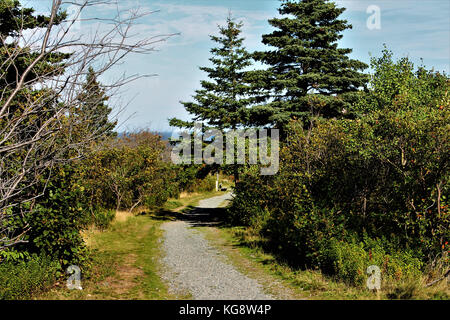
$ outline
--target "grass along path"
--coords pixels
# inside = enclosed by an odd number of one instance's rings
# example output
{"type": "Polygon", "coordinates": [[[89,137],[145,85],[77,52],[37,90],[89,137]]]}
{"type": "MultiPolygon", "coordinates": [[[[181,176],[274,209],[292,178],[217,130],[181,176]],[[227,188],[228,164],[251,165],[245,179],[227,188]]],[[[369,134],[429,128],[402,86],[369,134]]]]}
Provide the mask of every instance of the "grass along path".
{"type": "Polygon", "coordinates": [[[258,280],[266,289],[270,294],[278,299],[287,300],[297,300],[312,299],[316,300],[327,299],[377,299],[377,296],[366,290],[362,290],[348,286],[342,283],[333,281],[323,276],[320,272],[312,270],[293,270],[288,266],[278,262],[274,256],[265,252],[257,247],[251,247],[243,242],[240,233],[242,232],[241,228],[219,227],[220,228],[199,227],[198,230],[204,234],[206,239],[227,256],[229,260],[243,273],[258,280]]]}
{"type": "Polygon", "coordinates": [[[162,232],[159,227],[162,222],[151,218],[151,216],[130,216],[124,221],[115,221],[108,230],[102,232],[94,230],[86,231],[85,236],[88,246],[92,251],[92,264],[89,279],[82,279],[83,290],[68,290],[64,283],[60,283],[57,287],[37,299],[67,299],[71,300],[112,299],[170,299],[177,298],[167,294],[167,288],[158,275],[159,269],[160,246],[159,241],[162,232]]]}
{"type": "Polygon", "coordinates": [[[171,299],[189,299],[190,295],[174,295],[168,293],[167,286],[160,276],[162,267],[160,262],[162,258],[161,243],[163,232],[160,227],[165,221],[175,219],[173,215],[161,214],[161,212],[175,213],[194,207],[200,200],[223,194],[223,192],[209,192],[200,194],[185,194],[179,199],[170,199],[160,212],[150,212],[146,214],[136,216],[130,212],[122,211],[117,212],[115,220],[107,230],[103,231],[92,229],[85,231],[83,236],[88,247],[91,251],[92,263],[87,278],[82,279],[83,290],[68,290],[64,281],[57,283],[53,289],[33,298],[39,300],[93,300],[100,299],[104,300],[117,299],[125,300],[136,299],[166,300],[171,299]]]}
{"type": "MultiPolygon", "coordinates": [[[[38,299],[66,300],[120,299],[151,299],[156,300],[179,299],[190,299],[195,298],[187,291],[169,291],[170,282],[161,278],[165,268],[163,261],[165,257],[162,240],[165,232],[160,228],[169,221],[182,220],[204,199],[203,203],[211,203],[212,197],[225,194],[221,192],[209,192],[209,193],[185,195],[179,199],[170,199],[161,211],[136,216],[128,212],[118,212],[115,220],[107,231],[89,230],[83,234],[89,249],[92,251],[92,265],[88,279],[82,279],[83,290],[67,290],[65,282],[58,283],[51,291],[34,298],[38,299]]],[[[218,227],[214,225],[198,226],[191,225],[185,230],[190,236],[203,238],[207,247],[217,250],[218,264],[223,263],[230,265],[241,274],[253,280],[264,288],[264,293],[276,299],[303,299],[307,298],[318,299],[370,299],[377,298],[372,293],[351,288],[340,283],[331,281],[314,271],[294,271],[278,263],[275,258],[259,249],[242,244],[242,229],[236,228],[218,227]]],[[[220,201],[215,206],[225,206],[227,201],[220,201]]]]}
{"type": "Polygon", "coordinates": [[[336,300],[363,299],[367,300],[394,299],[448,299],[449,293],[449,287],[444,280],[432,287],[425,288],[424,283],[420,283],[419,279],[412,282],[408,280],[394,285],[387,282],[380,292],[375,293],[365,288],[355,287],[326,276],[317,270],[297,270],[280,261],[273,255],[264,251],[257,244],[261,239],[250,231],[240,227],[225,227],[209,228],[202,227],[197,229],[204,234],[206,239],[212,244],[228,256],[229,260],[243,273],[258,279],[267,288],[269,293],[281,299],[293,299],[336,300]]]}
{"type": "MultiPolygon", "coordinates": [[[[49,292],[34,298],[37,299],[72,299],[76,300],[101,299],[153,299],[157,300],[178,299],[189,299],[193,298],[188,292],[168,292],[169,284],[160,278],[164,267],[162,261],[165,257],[162,247],[163,230],[161,230],[162,224],[168,221],[185,220],[201,200],[224,194],[223,192],[211,192],[207,193],[183,195],[180,199],[170,199],[162,210],[144,215],[135,216],[128,212],[118,212],[115,221],[109,229],[102,232],[95,230],[86,231],[84,235],[88,246],[92,251],[92,266],[89,278],[82,280],[83,291],[68,290],[64,283],[60,283],[49,292]]],[[[274,256],[262,250],[259,246],[251,243],[258,243],[260,239],[244,228],[219,226],[206,224],[202,226],[190,226],[189,232],[203,237],[211,247],[219,251],[218,259],[233,266],[237,271],[262,285],[265,293],[277,299],[386,299],[386,291],[381,295],[377,295],[367,290],[348,286],[323,275],[317,270],[295,270],[277,260],[274,256]]],[[[446,291],[443,282],[435,287],[413,293],[411,298],[428,299],[439,299],[442,290],[446,291]]],[[[410,284],[406,283],[399,293],[395,293],[394,298],[409,298],[402,293],[411,291],[410,284]]],[[[224,200],[218,207],[226,205],[224,200]]]]}

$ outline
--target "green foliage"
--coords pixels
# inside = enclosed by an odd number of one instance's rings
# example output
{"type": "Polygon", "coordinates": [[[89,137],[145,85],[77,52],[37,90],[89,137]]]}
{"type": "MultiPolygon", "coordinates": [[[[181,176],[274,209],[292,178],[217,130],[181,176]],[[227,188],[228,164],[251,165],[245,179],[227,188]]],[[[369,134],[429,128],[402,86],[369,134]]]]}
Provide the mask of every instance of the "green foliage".
{"type": "Polygon", "coordinates": [[[362,285],[367,276],[364,272],[369,265],[378,265],[387,281],[398,281],[416,277],[423,271],[426,263],[448,251],[448,241],[450,237],[450,219],[448,215],[450,140],[450,122],[448,89],[450,83],[447,76],[421,67],[414,73],[412,64],[406,58],[393,63],[391,53],[386,50],[382,58],[372,60],[375,73],[372,77],[370,90],[360,96],[355,106],[359,108],[360,116],[355,119],[334,119],[314,118],[312,127],[306,130],[302,121],[291,121],[286,141],[282,145],[280,156],[280,171],[276,176],[260,177],[257,168],[248,168],[235,188],[235,197],[229,210],[232,223],[249,226],[259,231],[268,241],[268,247],[295,266],[318,268],[351,284],[362,285]]]}
{"type": "MultiPolygon", "coordinates": [[[[83,266],[87,263],[88,255],[87,249],[80,234],[86,218],[82,208],[73,207],[73,204],[59,202],[62,206],[58,206],[58,201],[55,201],[45,207],[40,205],[31,213],[32,217],[28,220],[31,228],[27,238],[30,242],[26,249],[30,252],[43,252],[59,261],[63,267],[73,264],[83,266]]],[[[69,202],[71,198],[68,198],[69,202]]]]}
{"type": "Polygon", "coordinates": [[[351,285],[360,286],[364,286],[368,276],[366,272],[367,268],[372,265],[379,266],[384,283],[401,280],[418,278],[421,274],[423,263],[408,250],[404,251],[397,251],[391,248],[392,251],[387,252],[383,245],[383,241],[378,240],[366,239],[366,243],[355,240],[346,241],[342,240],[330,239],[320,252],[319,265],[324,272],[334,276],[343,281],[351,285]]]}
{"type": "Polygon", "coordinates": [[[181,192],[183,191],[192,192],[195,187],[195,180],[197,179],[197,175],[199,171],[199,166],[197,165],[181,165],[178,167],[177,174],[177,181],[180,193],[181,192]]]}
{"type": "MultiPolygon", "coordinates": [[[[28,47],[16,47],[21,32],[39,27],[43,27],[48,24],[50,17],[43,15],[35,15],[35,9],[23,7],[19,0],[2,0],[0,3],[0,15],[1,19],[0,28],[0,69],[2,76],[0,80],[0,90],[11,90],[15,88],[18,79],[22,76],[33,60],[39,54],[28,47]],[[7,60],[16,54],[18,55],[13,64],[7,60]],[[16,41],[9,41],[13,39],[16,41]]],[[[39,76],[45,74],[48,76],[60,72],[63,66],[61,62],[70,55],[60,53],[53,53],[42,60],[33,68],[24,81],[31,83],[39,76]]],[[[66,18],[66,13],[60,12],[55,17],[54,24],[57,25],[66,18]]]]}
{"type": "MultiPolygon", "coordinates": [[[[57,118],[55,104],[58,100],[55,92],[42,86],[42,81],[37,86],[38,78],[44,76],[48,79],[64,71],[64,62],[71,54],[53,52],[46,55],[30,68],[33,62],[39,55],[35,48],[23,47],[22,33],[48,24],[50,17],[42,15],[35,15],[32,8],[22,7],[18,0],[1,0],[0,5],[0,85],[2,113],[0,117],[1,164],[2,196],[0,203],[0,249],[10,245],[12,240],[26,231],[26,226],[16,217],[23,214],[11,209],[17,210],[17,204],[36,197],[42,193],[44,189],[28,188],[36,183],[36,177],[40,175],[45,163],[50,163],[49,155],[59,147],[49,145],[48,141],[52,141],[56,134],[53,130],[57,118]],[[6,104],[8,98],[18,86],[18,80],[26,73],[24,84],[10,102],[6,104]]],[[[62,11],[55,15],[54,25],[58,25],[66,16],[62,11]]]]}
{"type": "Polygon", "coordinates": [[[440,107],[444,105],[447,93],[447,85],[448,77],[444,74],[431,70],[427,70],[423,65],[414,71],[414,65],[407,57],[401,58],[397,62],[393,61],[393,53],[385,46],[382,52],[382,56],[378,58],[374,57],[371,58],[371,68],[375,71],[370,77],[370,90],[364,94],[361,94],[359,100],[353,107],[356,112],[360,114],[366,114],[375,111],[388,111],[408,110],[415,109],[419,107],[440,107]]]}
{"type": "MultiPolygon", "coordinates": [[[[26,255],[43,253],[52,257],[64,267],[71,264],[84,265],[87,259],[87,250],[81,237],[80,232],[90,218],[87,210],[88,206],[83,193],[84,189],[80,184],[79,180],[80,166],[73,163],[69,165],[61,166],[53,172],[52,178],[48,180],[44,176],[42,183],[47,184],[43,196],[35,200],[27,202],[13,209],[18,213],[13,220],[11,225],[14,229],[21,230],[26,228],[28,230],[24,236],[25,243],[18,244],[14,249],[26,255]]],[[[39,190],[43,187],[36,184],[35,189],[39,190]]]]}
{"type": "Polygon", "coordinates": [[[115,210],[99,209],[93,213],[93,222],[95,226],[101,230],[106,230],[114,219],[116,214],[115,210]]]}
{"type": "Polygon", "coordinates": [[[208,192],[215,190],[216,184],[216,179],[214,176],[210,175],[209,175],[202,179],[197,179],[196,182],[197,182],[195,188],[193,189],[195,193],[196,192],[201,192],[199,193],[208,192]]]}
{"type": "MultiPolygon", "coordinates": [[[[252,88],[247,84],[245,79],[246,73],[244,69],[252,64],[250,55],[243,46],[243,38],[240,38],[242,23],[236,23],[229,15],[225,27],[219,27],[220,31],[220,36],[211,36],[211,40],[220,46],[210,49],[213,56],[210,60],[214,67],[201,67],[200,69],[207,73],[209,81],[201,81],[202,89],[196,91],[194,98],[197,102],[182,102],[186,110],[193,115],[194,121],[204,122],[210,126],[221,129],[233,128],[246,123],[246,118],[247,108],[252,102],[252,98],[248,95],[252,88]]],[[[177,119],[170,119],[170,125],[178,127],[186,127],[190,128],[194,125],[177,119]]]]}
{"type": "MultiPolygon", "coordinates": [[[[35,10],[32,8],[26,8],[22,7],[19,0],[2,0],[0,3],[0,15],[2,19],[0,26],[0,33],[3,37],[1,38],[5,40],[7,36],[16,36],[21,27],[25,30],[29,29],[33,29],[37,27],[42,27],[49,23],[49,17],[42,15],[34,15],[35,10]]],[[[63,20],[66,17],[66,13],[61,13],[56,16],[55,23],[57,24],[63,20]]]]}
{"type": "Polygon", "coordinates": [[[45,256],[33,255],[24,260],[14,262],[6,261],[2,261],[0,264],[0,300],[23,300],[30,299],[32,295],[48,289],[53,285],[57,278],[60,268],[59,264],[50,258],[45,256]]]}
{"type": "Polygon", "coordinates": [[[150,207],[160,206],[170,197],[177,194],[175,171],[170,164],[164,162],[162,157],[166,147],[159,136],[147,131],[130,134],[118,139],[113,139],[84,163],[86,170],[84,184],[89,202],[93,208],[122,209],[129,209],[139,205],[150,207]]]}
{"type": "Polygon", "coordinates": [[[92,224],[101,229],[106,229],[114,218],[116,209],[128,209],[138,205],[150,207],[160,206],[176,192],[175,173],[171,166],[163,161],[162,157],[165,147],[159,136],[146,132],[131,134],[119,139],[111,137],[109,142],[96,146],[88,157],[57,168],[53,171],[50,180],[42,179],[46,186],[44,195],[32,203],[32,207],[22,208],[26,213],[21,221],[16,222],[26,226],[30,229],[24,238],[29,242],[16,247],[23,252],[38,253],[43,252],[53,257],[64,267],[73,264],[83,267],[89,265],[88,250],[79,232],[92,224]]]}
{"type": "Polygon", "coordinates": [[[110,99],[106,94],[105,90],[98,81],[94,69],[90,66],[85,82],[82,87],[81,92],[78,97],[79,103],[73,115],[79,119],[80,119],[80,127],[78,128],[79,134],[83,134],[83,131],[94,133],[98,136],[114,136],[117,134],[113,132],[113,130],[118,122],[110,122],[109,119],[112,109],[105,104],[110,99]]]}
{"type": "Polygon", "coordinates": [[[309,123],[311,117],[318,115],[329,118],[343,116],[349,108],[348,98],[367,83],[367,76],[359,72],[367,68],[366,64],[348,57],[352,50],[348,48],[338,48],[338,41],[343,37],[342,32],[352,27],[347,21],[338,18],[346,9],[337,7],[334,2],[326,0],[305,0],[303,1],[283,1],[279,9],[280,18],[274,18],[269,20],[270,25],[276,29],[272,33],[264,35],[262,42],[271,47],[267,51],[255,52],[254,59],[270,67],[263,70],[253,71],[249,77],[254,87],[259,89],[258,100],[269,103],[251,109],[251,123],[258,125],[276,124],[278,128],[283,128],[293,117],[309,123]]]}
{"type": "Polygon", "coordinates": [[[0,263],[1,261],[8,262],[14,262],[21,261],[27,258],[29,258],[30,254],[28,252],[24,251],[19,251],[12,249],[7,249],[0,251],[0,263]]]}
{"type": "Polygon", "coordinates": [[[215,190],[215,185],[216,179],[211,175],[210,168],[206,166],[202,165],[181,165],[173,168],[176,173],[176,177],[175,182],[178,187],[178,192],[207,192],[215,190]]]}
{"type": "Polygon", "coordinates": [[[227,217],[230,223],[248,226],[253,226],[258,221],[262,221],[268,199],[268,192],[269,188],[267,184],[263,182],[257,172],[251,169],[259,169],[256,166],[248,168],[246,173],[236,186],[234,192],[235,196],[230,207],[227,210],[228,214],[227,217]]]}
{"type": "MultiPolygon", "coordinates": [[[[79,232],[87,225],[93,223],[104,229],[112,219],[110,211],[106,213],[101,207],[93,205],[87,195],[89,186],[85,180],[87,172],[86,160],[78,160],[62,165],[56,165],[42,174],[40,182],[28,190],[27,198],[33,198],[41,192],[41,196],[20,206],[14,208],[16,215],[14,223],[17,230],[29,229],[24,239],[29,242],[16,247],[23,252],[37,253],[44,252],[48,255],[53,257],[64,267],[71,264],[83,266],[88,262],[87,250],[79,232]]],[[[82,137],[86,134],[86,130],[92,131],[98,130],[97,144],[101,141],[103,134],[112,135],[111,130],[115,125],[106,121],[111,110],[103,104],[107,98],[93,75],[93,70],[89,69],[88,84],[83,87],[84,93],[79,96],[80,105],[78,112],[71,115],[79,120],[73,122],[80,124],[69,128],[65,127],[62,130],[63,134],[82,137]],[[86,116],[86,112],[93,112],[96,116],[86,116]],[[86,118],[96,123],[86,123],[86,118]]],[[[74,157],[71,151],[66,151],[67,158],[74,157]]],[[[58,142],[53,148],[58,149],[58,142]]],[[[37,92],[37,96],[43,95],[37,92]]]]}
{"type": "MultiPolygon", "coordinates": [[[[0,246],[3,250],[4,242],[8,246],[8,239],[19,239],[19,244],[15,248],[19,258],[23,259],[30,253],[37,253],[43,250],[52,255],[56,255],[63,264],[72,259],[81,250],[78,246],[81,240],[78,231],[79,217],[69,208],[78,206],[76,191],[71,187],[72,178],[65,180],[60,171],[50,180],[52,170],[60,170],[57,166],[51,167],[54,163],[68,155],[62,155],[60,150],[66,150],[67,146],[60,142],[66,139],[67,128],[64,118],[56,116],[59,109],[55,107],[59,103],[59,95],[43,85],[42,78],[49,80],[65,71],[64,63],[71,54],[56,52],[45,54],[39,61],[35,61],[41,51],[28,46],[22,47],[22,32],[46,26],[50,20],[49,16],[35,15],[33,9],[22,7],[18,0],[1,0],[0,5],[1,24],[0,29],[0,62],[1,68],[0,90],[5,101],[0,101],[2,107],[13,90],[20,89],[6,109],[1,112],[0,127],[2,147],[17,145],[10,151],[2,149],[2,180],[19,182],[18,187],[10,190],[12,197],[2,198],[0,212],[0,246]],[[26,73],[23,87],[16,82],[26,73]],[[70,205],[72,197],[77,200],[70,205]],[[49,222],[45,225],[41,224],[42,220],[49,222]],[[4,216],[4,207],[9,208],[4,216]]],[[[54,26],[60,24],[66,16],[65,12],[57,12],[53,22],[54,26]]]]}

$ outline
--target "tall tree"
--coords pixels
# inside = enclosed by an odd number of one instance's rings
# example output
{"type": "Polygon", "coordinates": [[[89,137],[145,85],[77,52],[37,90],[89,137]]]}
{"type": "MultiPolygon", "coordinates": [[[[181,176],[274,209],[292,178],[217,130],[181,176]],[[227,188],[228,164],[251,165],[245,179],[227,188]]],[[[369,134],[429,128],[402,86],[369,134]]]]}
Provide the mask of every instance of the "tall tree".
{"type": "MultiPolygon", "coordinates": [[[[24,84],[32,83],[38,78],[44,75],[49,78],[59,72],[63,72],[63,66],[61,62],[70,57],[70,54],[64,54],[60,52],[54,52],[38,60],[35,66],[29,70],[26,69],[35,61],[38,56],[38,52],[32,50],[29,45],[20,46],[19,43],[22,38],[21,32],[33,29],[46,27],[50,21],[50,16],[40,15],[34,15],[35,9],[22,7],[19,0],[0,0],[0,89],[4,96],[11,91],[17,86],[17,82],[26,71],[27,73],[25,79],[24,84]]],[[[59,25],[67,16],[64,11],[59,11],[52,17],[52,25],[59,25]]]]}
{"type": "MultiPolygon", "coordinates": [[[[196,90],[196,94],[193,97],[196,102],[181,102],[187,111],[194,116],[193,120],[218,129],[233,129],[246,123],[247,111],[248,106],[252,103],[252,99],[249,95],[251,87],[245,82],[246,72],[244,69],[252,64],[252,60],[250,55],[243,46],[244,38],[240,37],[242,25],[243,26],[242,22],[236,23],[230,14],[226,22],[226,26],[219,26],[220,36],[210,36],[211,40],[219,45],[211,49],[212,57],[209,59],[213,66],[211,67],[200,67],[201,70],[207,73],[209,80],[201,81],[202,89],[196,90]]],[[[187,122],[173,118],[169,121],[171,126],[189,128],[193,126],[193,122],[187,122]]]]}
{"type": "MultiPolygon", "coordinates": [[[[192,128],[195,122],[200,122],[208,127],[212,127],[219,130],[234,129],[245,126],[248,122],[249,112],[249,106],[253,103],[254,99],[251,93],[252,87],[247,81],[247,73],[246,68],[252,65],[252,61],[251,54],[247,52],[243,45],[244,38],[240,37],[242,30],[243,22],[235,22],[230,13],[227,19],[225,26],[219,26],[219,36],[210,36],[211,40],[219,45],[211,49],[212,57],[209,59],[213,66],[211,67],[200,67],[201,70],[207,73],[209,80],[201,81],[202,89],[196,90],[196,94],[193,97],[196,102],[181,102],[187,111],[194,116],[192,122],[183,121],[173,118],[169,122],[171,126],[188,128],[192,128]]],[[[235,181],[239,180],[239,168],[237,164],[231,166],[233,170],[235,181]]],[[[225,169],[229,169],[226,165],[225,169]]]]}
{"type": "Polygon", "coordinates": [[[265,91],[258,99],[268,103],[252,109],[252,122],[256,124],[273,124],[282,125],[294,117],[307,121],[314,114],[326,117],[334,117],[347,112],[350,106],[345,102],[345,95],[358,89],[366,84],[368,77],[359,71],[367,69],[367,64],[347,57],[353,50],[348,48],[338,48],[338,41],[343,37],[341,33],[345,30],[353,27],[344,20],[338,18],[346,9],[337,7],[335,3],[327,0],[304,0],[300,1],[286,0],[282,2],[279,12],[283,17],[270,19],[269,22],[276,30],[269,34],[263,35],[263,43],[274,49],[253,53],[256,60],[268,65],[267,69],[253,72],[253,84],[265,91]]]}
{"type": "Polygon", "coordinates": [[[83,84],[81,92],[78,98],[80,102],[79,107],[78,105],[76,115],[83,120],[83,126],[88,130],[95,132],[99,135],[113,136],[115,134],[113,130],[117,123],[116,121],[110,122],[109,117],[112,110],[106,103],[109,99],[104,89],[98,81],[96,73],[92,67],[89,67],[85,83],[83,84]]]}

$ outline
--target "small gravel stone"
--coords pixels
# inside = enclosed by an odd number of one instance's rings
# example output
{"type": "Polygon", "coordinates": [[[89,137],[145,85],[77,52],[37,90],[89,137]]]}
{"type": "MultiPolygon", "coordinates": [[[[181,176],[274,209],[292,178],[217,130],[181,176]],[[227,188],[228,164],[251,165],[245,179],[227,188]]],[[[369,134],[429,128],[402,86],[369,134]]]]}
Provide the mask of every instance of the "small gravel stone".
{"type": "MultiPolygon", "coordinates": [[[[163,224],[162,228],[165,232],[163,246],[165,253],[163,261],[166,267],[162,277],[169,283],[170,291],[177,293],[189,293],[195,300],[270,300],[274,298],[264,293],[263,288],[257,281],[246,276],[236,270],[234,266],[228,263],[225,256],[209,244],[202,234],[192,229],[190,222],[180,221],[174,221],[163,224]]],[[[203,200],[199,203],[199,208],[215,208],[231,197],[230,193],[225,195],[203,200]]]]}

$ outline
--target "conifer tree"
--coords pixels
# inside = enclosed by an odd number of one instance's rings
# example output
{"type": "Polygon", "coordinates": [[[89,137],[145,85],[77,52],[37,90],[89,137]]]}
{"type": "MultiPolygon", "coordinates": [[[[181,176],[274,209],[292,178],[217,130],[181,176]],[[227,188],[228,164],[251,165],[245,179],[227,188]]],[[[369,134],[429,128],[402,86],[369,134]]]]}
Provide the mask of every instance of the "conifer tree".
{"type": "MultiPolygon", "coordinates": [[[[34,15],[35,10],[32,8],[27,8],[22,6],[19,0],[0,0],[0,89],[2,96],[6,96],[8,92],[15,88],[17,82],[33,60],[38,54],[29,47],[21,47],[19,41],[21,32],[35,28],[44,27],[48,24],[50,17],[43,15],[34,15]],[[11,57],[16,55],[13,63],[10,62],[11,57]]],[[[62,62],[71,55],[59,52],[55,52],[47,55],[45,59],[40,60],[36,65],[29,73],[25,81],[32,84],[34,79],[45,75],[49,78],[56,73],[64,72],[64,66],[62,62]]],[[[64,12],[59,12],[56,16],[52,24],[56,25],[62,22],[68,15],[64,12]]]]}
{"type": "MultiPolygon", "coordinates": [[[[170,125],[182,128],[192,128],[196,122],[202,122],[205,127],[214,128],[223,131],[229,129],[235,129],[245,127],[248,122],[249,109],[254,99],[251,93],[252,87],[246,80],[247,74],[246,68],[252,65],[252,61],[251,54],[247,52],[243,45],[244,38],[240,37],[242,25],[243,26],[242,22],[235,22],[230,13],[227,19],[225,26],[219,26],[219,36],[210,36],[211,40],[219,45],[210,50],[213,56],[209,59],[212,63],[212,67],[201,67],[200,69],[208,74],[208,80],[201,81],[201,85],[202,89],[196,90],[196,94],[193,97],[196,102],[181,102],[189,113],[193,115],[193,122],[182,121],[174,118],[170,120],[170,125]]],[[[239,180],[239,169],[237,163],[231,166],[233,171],[235,180],[239,180]]],[[[224,170],[229,170],[226,165],[224,170]]]]}
{"type": "Polygon", "coordinates": [[[276,30],[269,34],[263,35],[262,42],[272,48],[266,51],[254,53],[254,59],[268,65],[267,69],[254,72],[252,78],[253,85],[263,90],[264,94],[259,96],[260,102],[265,100],[266,104],[252,109],[252,123],[257,124],[284,124],[290,119],[294,117],[308,121],[312,114],[327,117],[335,117],[346,113],[349,109],[349,105],[346,101],[346,96],[364,86],[369,78],[360,72],[367,68],[367,64],[347,57],[353,50],[348,48],[338,48],[338,41],[343,37],[341,33],[345,30],[353,27],[346,21],[338,18],[346,8],[338,8],[335,3],[327,0],[305,0],[299,1],[283,0],[279,12],[282,18],[274,18],[268,21],[276,30]]]}
{"type": "Polygon", "coordinates": [[[84,126],[89,130],[97,135],[102,135],[111,136],[115,134],[113,130],[116,125],[116,122],[110,122],[109,117],[112,110],[106,103],[109,99],[104,89],[98,81],[93,68],[89,67],[86,81],[82,87],[81,93],[78,97],[80,104],[76,114],[83,119],[86,119],[84,126]]]}
{"type": "MultiPolygon", "coordinates": [[[[252,103],[252,99],[249,95],[250,87],[245,81],[246,72],[244,69],[252,64],[250,55],[243,46],[244,39],[240,37],[242,25],[242,22],[236,23],[230,14],[227,19],[226,26],[220,26],[220,36],[210,36],[211,40],[219,45],[211,49],[212,57],[209,59],[213,66],[211,67],[201,67],[200,69],[207,73],[209,79],[200,82],[202,89],[196,90],[196,94],[193,97],[196,102],[181,102],[189,113],[193,115],[194,122],[201,122],[208,126],[223,130],[223,129],[236,128],[246,123],[247,111],[248,106],[252,103]]],[[[193,122],[188,122],[179,120],[174,118],[170,120],[170,126],[189,128],[193,126],[193,122]]]]}

